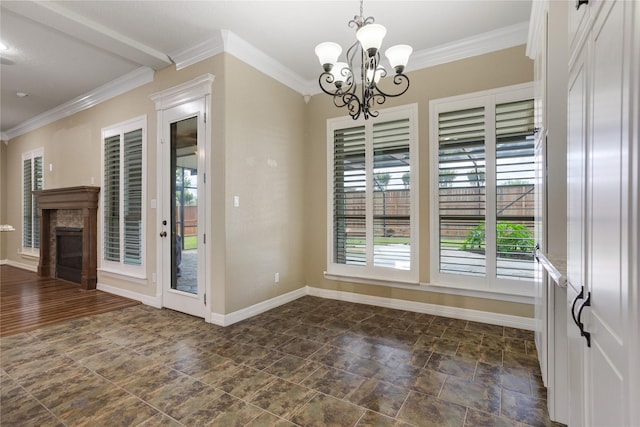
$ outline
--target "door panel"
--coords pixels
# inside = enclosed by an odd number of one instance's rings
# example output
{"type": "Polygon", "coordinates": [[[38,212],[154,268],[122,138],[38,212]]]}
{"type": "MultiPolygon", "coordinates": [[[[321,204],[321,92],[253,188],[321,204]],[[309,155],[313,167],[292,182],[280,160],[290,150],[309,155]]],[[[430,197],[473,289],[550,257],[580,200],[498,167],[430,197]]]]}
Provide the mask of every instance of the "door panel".
{"type": "Polygon", "coordinates": [[[585,283],[585,239],[586,209],[585,201],[586,161],[585,154],[586,144],[587,82],[585,56],[584,50],[577,59],[570,76],[567,110],[568,114],[567,155],[568,166],[567,173],[567,287],[567,329],[568,353],[569,411],[568,426],[585,426],[584,416],[585,388],[585,341],[573,320],[571,310],[578,307],[582,300],[578,300],[575,308],[573,304],[585,283]]]}
{"type": "Polygon", "coordinates": [[[589,257],[587,281],[591,292],[591,315],[586,329],[591,332],[591,346],[588,364],[588,377],[590,394],[587,408],[591,425],[626,425],[623,395],[627,376],[627,361],[628,353],[625,330],[628,313],[626,302],[628,285],[626,274],[628,260],[623,238],[628,232],[623,212],[627,209],[625,201],[628,196],[623,194],[624,180],[628,171],[624,166],[626,144],[623,139],[622,129],[624,124],[622,106],[625,97],[623,73],[624,59],[624,1],[609,2],[602,11],[594,28],[592,106],[592,138],[588,150],[590,195],[589,208],[589,257]]]}
{"type": "Polygon", "coordinates": [[[177,106],[163,111],[162,128],[162,180],[160,191],[165,196],[158,198],[163,202],[161,207],[163,244],[160,281],[163,289],[163,306],[200,317],[205,317],[204,292],[204,280],[206,269],[204,253],[204,215],[205,197],[203,172],[204,168],[205,131],[204,120],[205,103],[204,99],[177,106]]]}

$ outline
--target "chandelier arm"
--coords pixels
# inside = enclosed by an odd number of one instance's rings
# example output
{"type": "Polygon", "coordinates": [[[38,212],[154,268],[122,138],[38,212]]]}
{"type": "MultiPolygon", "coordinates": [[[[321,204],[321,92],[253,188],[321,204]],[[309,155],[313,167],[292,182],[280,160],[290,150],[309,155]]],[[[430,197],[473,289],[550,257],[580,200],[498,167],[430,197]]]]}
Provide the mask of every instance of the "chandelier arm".
{"type": "Polygon", "coordinates": [[[346,93],[342,96],[343,106],[347,106],[348,111],[350,116],[355,120],[359,117],[362,111],[362,106],[357,96],[351,93],[346,93]]]}
{"type": "Polygon", "coordinates": [[[387,93],[383,91],[376,85],[376,90],[381,94],[386,97],[397,97],[403,95],[408,89],[410,85],[410,82],[408,78],[405,74],[400,73],[393,76],[393,82],[395,86],[401,86],[400,92],[396,93],[387,93]]]}
{"type": "Polygon", "coordinates": [[[337,96],[335,95],[339,94],[340,90],[336,88],[335,91],[332,91],[326,88],[325,89],[325,84],[328,85],[333,85],[333,87],[335,87],[334,83],[334,79],[333,75],[329,72],[323,72],[319,77],[319,85],[322,91],[327,94],[333,96],[337,96]]]}

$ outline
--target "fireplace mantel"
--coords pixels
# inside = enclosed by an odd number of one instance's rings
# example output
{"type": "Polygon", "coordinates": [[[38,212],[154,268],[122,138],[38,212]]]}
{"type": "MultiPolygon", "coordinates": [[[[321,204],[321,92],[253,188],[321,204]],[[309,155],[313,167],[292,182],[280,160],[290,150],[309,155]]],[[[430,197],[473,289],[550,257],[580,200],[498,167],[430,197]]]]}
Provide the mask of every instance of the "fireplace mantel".
{"type": "Polygon", "coordinates": [[[85,186],[80,186],[76,187],[71,187],[33,191],[33,194],[37,197],[38,203],[40,209],[71,209],[98,208],[98,196],[100,189],[99,187],[85,186]]]}
{"type": "Polygon", "coordinates": [[[95,289],[97,282],[97,213],[100,187],[80,186],[35,191],[33,193],[37,199],[41,215],[40,230],[40,256],[38,268],[38,276],[51,277],[54,270],[51,265],[51,212],[57,210],[82,210],[83,263],[80,285],[85,289],[95,289]]]}

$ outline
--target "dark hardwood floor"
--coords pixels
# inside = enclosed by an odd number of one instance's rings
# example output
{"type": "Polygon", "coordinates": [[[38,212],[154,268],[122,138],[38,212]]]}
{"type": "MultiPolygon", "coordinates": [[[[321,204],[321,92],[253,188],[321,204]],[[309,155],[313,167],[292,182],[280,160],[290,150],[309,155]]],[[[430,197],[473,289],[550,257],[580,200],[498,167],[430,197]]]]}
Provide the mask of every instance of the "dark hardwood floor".
{"type": "Polygon", "coordinates": [[[3,264],[0,268],[0,336],[5,336],[36,329],[43,326],[63,321],[137,305],[140,302],[97,290],[82,290],[80,285],[63,280],[52,278],[38,277],[36,273],[3,264]]]}

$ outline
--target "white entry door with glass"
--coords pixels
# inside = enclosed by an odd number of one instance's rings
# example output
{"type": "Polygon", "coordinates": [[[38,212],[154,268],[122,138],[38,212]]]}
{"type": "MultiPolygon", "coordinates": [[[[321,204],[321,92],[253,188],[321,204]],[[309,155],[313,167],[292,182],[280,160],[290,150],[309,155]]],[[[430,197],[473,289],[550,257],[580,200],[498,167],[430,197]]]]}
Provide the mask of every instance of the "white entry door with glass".
{"type": "Polygon", "coordinates": [[[160,219],[161,263],[159,267],[163,306],[199,317],[205,317],[205,288],[206,266],[204,254],[205,232],[204,228],[205,184],[204,174],[205,128],[204,114],[206,105],[204,97],[163,111],[161,127],[161,181],[159,185],[160,219]]]}

